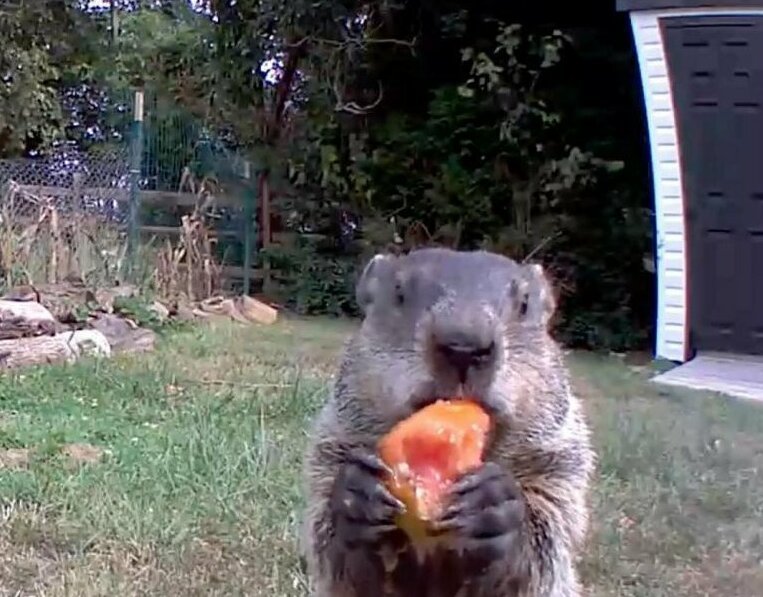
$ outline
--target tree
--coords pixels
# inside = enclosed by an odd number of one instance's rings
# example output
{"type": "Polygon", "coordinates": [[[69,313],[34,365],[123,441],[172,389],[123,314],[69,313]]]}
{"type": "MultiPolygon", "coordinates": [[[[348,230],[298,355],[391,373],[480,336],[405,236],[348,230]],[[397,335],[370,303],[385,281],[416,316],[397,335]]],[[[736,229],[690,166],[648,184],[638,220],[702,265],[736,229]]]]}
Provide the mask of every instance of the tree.
{"type": "Polygon", "coordinates": [[[47,146],[60,134],[63,122],[57,91],[63,73],[70,61],[75,60],[81,41],[80,18],[75,3],[62,0],[41,0],[37,2],[18,1],[6,4],[0,11],[0,131],[0,156],[23,155],[47,146]]]}

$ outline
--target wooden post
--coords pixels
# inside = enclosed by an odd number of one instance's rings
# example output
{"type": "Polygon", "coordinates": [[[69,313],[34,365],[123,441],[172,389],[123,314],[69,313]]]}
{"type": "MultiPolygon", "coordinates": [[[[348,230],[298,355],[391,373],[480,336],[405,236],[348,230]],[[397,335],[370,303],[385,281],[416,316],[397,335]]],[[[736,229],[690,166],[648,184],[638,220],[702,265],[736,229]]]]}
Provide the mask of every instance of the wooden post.
{"type": "MultiPolygon", "coordinates": [[[[82,172],[75,172],[72,177],[71,200],[71,207],[76,213],[81,214],[84,207],[83,202],[83,176],[82,172]]],[[[68,275],[73,273],[80,276],[85,272],[80,271],[76,263],[75,254],[73,247],[68,247],[66,243],[62,243],[62,249],[66,257],[66,262],[64,266],[64,275],[68,275]]]]}
{"type": "Polygon", "coordinates": [[[116,46],[118,41],[119,33],[119,25],[118,8],[116,0],[111,0],[110,5],[110,11],[112,35],[111,40],[112,46],[116,46]]]}
{"type": "Polygon", "coordinates": [[[131,273],[135,265],[135,260],[139,239],[139,204],[140,198],[139,189],[143,143],[144,95],[143,90],[136,90],[134,98],[134,115],[132,127],[131,142],[130,187],[129,219],[128,224],[128,260],[131,273]]]}
{"type": "Polygon", "coordinates": [[[79,208],[81,199],[82,191],[82,172],[75,172],[72,177],[72,187],[71,191],[72,205],[79,208]]]}
{"type": "Polygon", "coordinates": [[[257,191],[257,185],[252,183],[251,163],[247,160],[244,164],[245,194],[244,199],[244,250],[243,295],[249,295],[251,290],[251,271],[253,251],[256,251],[256,233],[255,222],[257,191]]]}
{"type": "Polygon", "coordinates": [[[46,205],[50,224],[52,248],[50,256],[48,275],[48,284],[55,284],[58,282],[59,262],[59,251],[62,245],[60,235],[58,212],[53,198],[48,197],[46,205]]]}
{"type": "Polygon", "coordinates": [[[261,211],[262,241],[262,245],[265,250],[263,258],[263,291],[268,294],[272,285],[271,270],[271,264],[267,252],[268,247],[271,245],[271,226],[270,203],[270,196],[269,179],[266,173],[262,173],[262,180],[261,197],[262,207],[261,211]]]}

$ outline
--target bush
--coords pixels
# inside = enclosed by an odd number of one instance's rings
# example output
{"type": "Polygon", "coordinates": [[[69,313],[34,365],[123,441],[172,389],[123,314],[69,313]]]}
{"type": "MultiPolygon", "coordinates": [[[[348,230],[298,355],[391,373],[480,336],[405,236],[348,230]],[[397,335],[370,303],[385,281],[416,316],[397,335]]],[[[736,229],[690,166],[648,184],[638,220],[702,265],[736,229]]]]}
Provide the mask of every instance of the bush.
{"type": "Polygon", "coordinates": [[[261,251],[261,257],[269,257],[272,268],[279,271],[279,287],[277,299],[294,311],[303,315],[357,316],[359,312],[355,300],[355,284],[357,261],[354,257],[322,251],[313,243],[309,243],[302,239],[296,247],[288,249],[280,248],[270,248],[266,251],[261,251]]]}

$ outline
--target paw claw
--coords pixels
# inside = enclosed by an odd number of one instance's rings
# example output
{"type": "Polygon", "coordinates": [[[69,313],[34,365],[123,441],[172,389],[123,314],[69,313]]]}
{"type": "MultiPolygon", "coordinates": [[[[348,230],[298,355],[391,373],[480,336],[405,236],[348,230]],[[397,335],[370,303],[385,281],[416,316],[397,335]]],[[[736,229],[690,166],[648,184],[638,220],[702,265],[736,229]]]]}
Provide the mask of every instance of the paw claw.
{"type": "Polygon", "coordinates": [[[378,455],[371,453],[367,453],[355,452],[351,456],[349,461],[364,468],[371,472],[378,474],[386,473],[388,474],[392,474],[391,470],[378,455]]]}
{"type": "Polygon", "coordinates": [[[393,496],[387,488],[380,484],[374,490],[377,498],[382,502],[397,512],[401,512],[405,510],[405,505],[400,500],[393,496]]]}
{"type": "Polygon", "coordinates": [[[386,468],[375,455],[357,452],[350,455],[336,481],[331,508],[338,540],[346,546],[367,546],[377,543],[391,533],[397,530],[394,520],[395,515],[403,511],[405,507],[403,503],[392,495],[383,483],[381,474],[386,468]]]}
{"type": "Polygon", "coordinates": [[[431,524],[431,534],[437,535],[459,530],[464,528],[464,524],[457,518],[452,518],[448,519],[444,519],[436,521],[431,524]]]}
{"type": "Polygon", "coordinates": [[[478,562],[502,559],[511,551],[519,548],[522,540],[521,529],[524,522],[525,511],[521,495],[514,479],[496,464],[488,463],[479,469],[466,474],[452,486],[450,500],[438,521],[433,525],[435,534],[439,534],[456,531],[456,541],[465,551],[468,557],[474,557],[478,562]]]}
{"type": "Polygon", "coordinates": [[[457,502],[449,504],[443,511],[439,519],[443,522],[449,521],[459,516],[463,512],[464,508],[464,504],[457,502]]]}

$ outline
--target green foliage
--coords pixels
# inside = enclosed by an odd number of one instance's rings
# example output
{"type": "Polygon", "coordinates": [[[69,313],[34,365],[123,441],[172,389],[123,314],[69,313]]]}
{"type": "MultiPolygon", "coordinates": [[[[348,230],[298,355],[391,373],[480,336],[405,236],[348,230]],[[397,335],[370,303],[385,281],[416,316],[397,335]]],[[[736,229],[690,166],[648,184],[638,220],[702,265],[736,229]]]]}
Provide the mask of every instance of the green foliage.
{"type": "Polygon", "coordinates": [[[28,49],[12,45],[4,45],[0,58],[0,72],[4,73],[3,80],[0,84],[0,153],[7,155],[20,154],[25,150],[29,139],[34,139],[39,146],[48,145],[60,131],[61,115],[55,90],[48,83],[57,77],[58,70],[49,63],[46,53],[40,48],[35,46],[28,49]]]}
{"type": "MultiPolygon", "coordinates": [[[[649,250],[650,214],[640,207],[641,194],[628,191],[623,161],[602,159],[578,146],[567,125],[571,115],[558,109],[553,79],[570,46],[570,37],[554,29],[547,34],[517,25],[495,25],[493,42],[467,47],[459,53],[468,70],[465,82],[436,88],[423,115],[396,112],[360,131],[343,125],[339,118],[316,119],[315,128],[291,163],[292,180],[303,194],[321,197],[326,208],[343,204],[365,214],[367,229],[394,216],[399,230],[411,244],[436,242],[464,248],[487,247],[521,260],[529,256],[545,262],[560,288],[560,310],[556,333],[569,345],[621,349],[644,345],[647,325],[650,281],[642,263],[649,250]]],[[[302,284],[300,301],[321,307],[328,285],[320,282],[302,284]],[[304,299],[305,292],[313,292],[315,301],[304,299]]],[[[386,239],[366,239],[379,248],[393,239],[388,226],[386,239]]],[[[320,271],[312,254],[306,271],[320,271]]],[[[338,275],[333,259],[324,265],[338,275]]],[[[337,281],[330,288],[350,286],[337,281]]]]}
{"type": "Polygon", "coordinates": [[[352,132],[344,136],[335,122],[319,125],[314,152],[308,154],[297,168],[304,186],[306,168],[314,168],[325,194],[352,205],[366,213],[384,216],[395,214],[403,224],[420,223],[435,237],[447,230],[459,230],[458,246],[471,247],[502,239],[504,251],[521,258],[561,226],[558,218],[549,217],[566,196],[591,183],[600,167],[616,168],[564,142],[563,121],[537,92],[543,72],[556,66],[564,37],[557,32],[547,36],[526,35],[519,26],[500,26],[494,50],[487,52],[466,48],[462,54],[470,64],[471,75],[465,85],[436,88],[424,118],[396,113],[363,134],[352,132]]]}
{"type": "Polygon", "coordinates": [[[284,303],[299,314],[306,315],[328,314],[334,316],[354,316],[359,314],[355,299],[354,283],[357,270],[357,262],[353,257],[323,250],[311,243],[302,241],[298,246],[289,249],[275,248],[261,251],[261,257],[269,259],[272,267],[279,270],[280,294],[284,303]]]}
{"type": "Polygon", "coordinates": [[[165,52],[170,52],[175,61],[175,68],[179,67],[177,58],[182,57],[192,48],[197,49],[197,42],[202,34],[200,27],[202,21],[179,19],[160,11],[150,10],[141,10],[124,13],[121,19],[116,55],[110,60],[109,69],[106,74],[123,83],[143,82],[157,75],[155,68],[164,58],[165,52]]]}
{"type": "Polygon", "coordinates": [[[149,297],[139,296],[134,297],[126,296],[124,297],[118,296],[114,300],[114,308],[115,312],[130,318],[138,324],[139,326],[155,330],[159,330],[166,327],[167,322],[158,316],[157,312],[151,308],[151,303],[149,297]]]}
{"type": "Polygon", "coordinates": [[[10,3],[0,9],[0,124],[0,157],[15,156],[35,149],[47,147],[60,133],[63,121],[56,88],[64,67],[75,52],[78,41],[77,35],[72,36],[76,14],[69,2],[40,1],[34,2],[10,3]]]}
{"type": "Polygon", "coordinates": [[[651,232],[652,213],[638,204],[639,196],[628,188],[623,172],[603,177],[595,192],[581,197],[569,212],[570,226],[545,257],[561,289],[557,330],[561,340],[574,347],[626,350],[643,348],[650,339],[655,278],[644,264],[650,257],[652,243],[651,232]]]}

